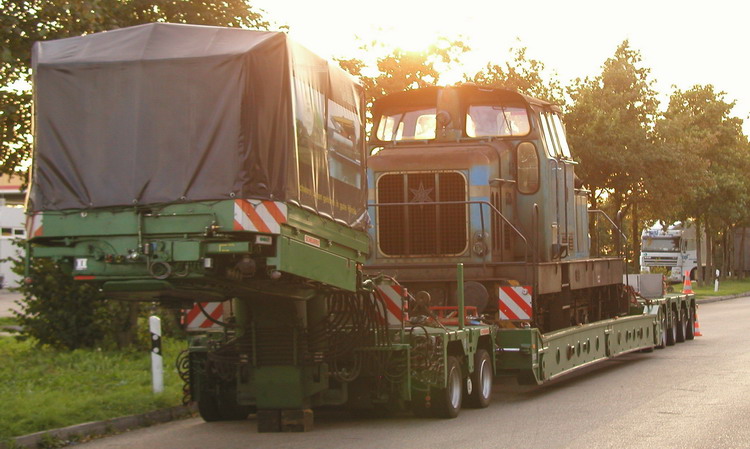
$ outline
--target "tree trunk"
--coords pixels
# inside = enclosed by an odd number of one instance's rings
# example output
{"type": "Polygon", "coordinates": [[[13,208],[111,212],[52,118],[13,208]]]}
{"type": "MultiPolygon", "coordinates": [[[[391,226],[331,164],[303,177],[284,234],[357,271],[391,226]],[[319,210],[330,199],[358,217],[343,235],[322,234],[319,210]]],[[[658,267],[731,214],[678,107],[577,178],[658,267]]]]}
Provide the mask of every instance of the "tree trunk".
{"type": "Polygon", "coordinates": [[[732,273],[734,270],[731,264],[732,249],[731,240],[731,227],[727,227],[724,229],[723,244],[723,248],[724,250],[723,255],[723,267],[721,275],[721,279],[726,279],[730,278],[732,273]]]}
{"type": "Polygon", "coordinates": [[[121,318],[120,326],[116,335],[116,343],[119,349],[123,349],[131,346],[135,344],[137,337],[137,322],[140,311],[140,302],[131,301],[126,303],[126,313],[121,318]]]}
{"type": "Polygon", "coordinates": [[[612,217],[618,229],[612,229],[612,254],[619,256],[624,256],[626,265],[627,265],[628,252],[627,249],[627,241],[623,242],[621,233],[623,228],[623,224],[620,218],[625,216],[625,212],[621,213],[623,201],[620,195],[613,195],[613,204],[614,208],[612,217]]]}
{"type": "Polygon", "coordinates": [[[706,282],[714,281],[713,280],[715,276],[714,269],[714,244],[715,242],[712,234],[712,230],[710,225],[710,221],[706,219],[705,227],[706,231],[706,273],[705,278],[706,282]]]}
{"type": "MultiPolygon", "coordinates": [[[[589,252],[590,256],[594,256],[598,257],[600,253],[599,233],[596,224],[598,223],[599,219],[596,214],[589,214],[589,234],[591,239],[589,252]]],[[[593,190],[589,194],[589,198],[590,206],[591,210],[598,210],[597,198],[593,190]]]]}
{"type": "Polygon", "coordinates": [[[631,239],[633,251],[633,259],[634,273],[640,273],[640,226],[638,212],[638,206],[635,201],[632,205],[632,226],[631,233],[632,239],[631,239]]]}
{"type": "Polygon", "coordinates": [[[745,273],[745,245],[746,231],[746,227],[743,226],[741,229],[741,234],[739,251],[738,258],[738,263],[736,268],[739,279],[744,279],[745,273]]]}
{"type": "Polygon", "coordinates": [[[695,222],[696,230],[696,243],[697,259],[696,278],[696,282],[698,286],[702,286],[704,278],[703,271],[702,261],[705,256],[703,253],[702,248],[703,233],[702,230],[702,221],[700,217],[698,217],[695,222]]]}

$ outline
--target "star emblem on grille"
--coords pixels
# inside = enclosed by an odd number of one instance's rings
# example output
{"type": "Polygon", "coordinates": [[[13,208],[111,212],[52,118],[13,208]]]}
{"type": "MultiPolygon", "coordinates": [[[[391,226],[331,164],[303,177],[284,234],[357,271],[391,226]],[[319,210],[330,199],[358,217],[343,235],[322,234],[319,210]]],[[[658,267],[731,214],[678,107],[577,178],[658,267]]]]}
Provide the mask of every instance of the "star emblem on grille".
{"type": "Polygon", "coordinates": [[[412,193],[414,195],[411,202],[416,203],[423,203],[432,202],[432,199],[430,198],[430,194],[433,190],[433,188],[425,188],[421,181],[418,189],[409,189],[412,193]]]}

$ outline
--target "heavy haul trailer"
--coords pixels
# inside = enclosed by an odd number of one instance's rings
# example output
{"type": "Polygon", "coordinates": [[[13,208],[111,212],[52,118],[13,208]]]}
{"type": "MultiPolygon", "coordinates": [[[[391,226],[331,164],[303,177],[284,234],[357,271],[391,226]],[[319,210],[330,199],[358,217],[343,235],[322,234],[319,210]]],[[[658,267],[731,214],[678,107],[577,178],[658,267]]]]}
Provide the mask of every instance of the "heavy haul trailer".
{"type": "MultiPolygon", "coordinates": [[[[489,223],[467,252],[465,243],[450,239],[449,254],[429,254],[440,259],[428,267],[414,240],[390,242],[383,258],[381,237],[387,224],[414,233],[414,222],[385,219],[374,201],[370,211],[376,221],[371,244],[367,234],[367,176],[374,182],[381,170],[377,164],[393,150],[418,155],[411,142],[426,150],[445,145],[435,139],[390,143],[372,160],[374,169],[365,174],[362,89],[346,75],[279,33],[164,24],[155,24],[37,44],[34,50],[35,150],[28,210],[29,258],[53,258],[77,280],[97,286],[108,298],[148,301],[189,308],[196,302],[229,301],[226,316],[215,320],[222,330],[191,336],[189,357],[189,390],[205,420],[243,419],[256,410],[260,430],[309,430],[314,407],[331,405],[392,410],[409,407],[419,415],[456,416],[462,405],[488,406],[493,375],[507,373],[540,383],[592,361],[689,337],[687,317],[694,306],[691,296],[627,302],[614,292],[618,287],[601,261],[583,259],[580,266],[587,279],[607,279],[607,289],[590,302],[596,322],[571,329],[555,313],[550,282],[535,280],[533,309],[540,314],[527,320],[502,320],[503,307],[481,305],[482,291],[556,274],[565,255],[556,236],[548,255],[528,256],[535,243],[520,212],[489,223]],[[502,244],[501,263],[483,261],[496,272],[486,272],[471,254],[495,255],[492,231],[507,235],[509,228],[518,238],[502,244]],[[406,252],[389,261],[389,252],[403,244],[406,252]],[[466,265],[466,289],[455,270],[466,265]],[[361,270],[368,253],[373,266],[369,274],[361,270]],[[414,295],[386,272],[397,275],[414,295]],[[465,290],[468,305],[460,305],[465,290]]],[[[461,222],[474,198],[457,196],[437,198],[453,204],[419,204],[416,208],[442,208],[461,222]]],[[[433,163],[458,163],[455,155],[435,158],[425,151],[421,170],[448,185],[433,163]]],[[[469,156],[474,143],[492,148],[511,145],[506,138],[457,138],[469,156]]],[[[493,183],[515,198],[514,172],[506,167],[493,183]]],[[[428,179],[410,186],[424,203],[435,202],[428,179]]],[[[442,218],[424,227],[424,234],[450,235],[442,218]]],[[[548,208],[540,199],[533,215],[531,223],[545,223],[548,208]]],[[[411,179],[410,164],[405,161],[401,179],[411,179]]],[[[393,208],[412,199],[385,200],[393,208]]],[[[469,166],[464,161],[457,172],[463,180],[469,166]]],[[[605,263],[619,270],[622,263],[612,258],[605,263]]],[[[570,295],[578,312],[582,295],[570,295]]],[[[463,233],[475,227],[474,212],[463,233]]]]}

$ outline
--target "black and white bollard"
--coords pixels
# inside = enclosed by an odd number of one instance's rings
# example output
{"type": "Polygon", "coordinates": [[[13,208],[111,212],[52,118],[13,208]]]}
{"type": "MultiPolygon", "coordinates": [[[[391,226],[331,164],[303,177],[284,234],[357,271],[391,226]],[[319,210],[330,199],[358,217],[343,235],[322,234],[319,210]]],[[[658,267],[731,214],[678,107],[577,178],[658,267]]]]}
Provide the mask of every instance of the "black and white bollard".
{"type": "Polygon", "coordinates": [[[715,273],[715,277],[714,292],[718,292],[719,288],[719,282],[720,270],[718,269],[716,269],[715,273]]]}
{"type": "Polygon", "coordinates": [[[155,316],[149,316],[149,326],[151,337],[151,350],[152,372],[152,384],[154,393],[160,393],[164,391],[163,372],[163,360],[161,340],[161,321],[159,317],[155,316]]]}

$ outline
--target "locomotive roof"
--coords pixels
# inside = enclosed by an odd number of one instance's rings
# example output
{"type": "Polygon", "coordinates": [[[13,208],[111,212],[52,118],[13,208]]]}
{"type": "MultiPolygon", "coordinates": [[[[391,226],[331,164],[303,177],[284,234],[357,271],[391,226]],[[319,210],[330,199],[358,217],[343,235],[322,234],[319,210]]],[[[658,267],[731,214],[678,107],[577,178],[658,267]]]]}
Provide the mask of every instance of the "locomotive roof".
{"type": "MultiPolygon", "coordinates": [[[[453,86],[461,91],[461,97],[464,102],[477,101],[489,101],[496,100],[502,102],[522,103],[530,105],[534,105],[560,112],[559,107],[549,102],[522,94],[514,90],[509,89],[484,87],[470,83],[453,86]]],[[[384,97],[376,101],[373,106],[374,114],[377,118],[377,112],[398,105],[411,105],[432,106],[436,105],[438,92],[446,88],[442,86],[429,86],[423,88],[399,92],[384,97]]]]}

